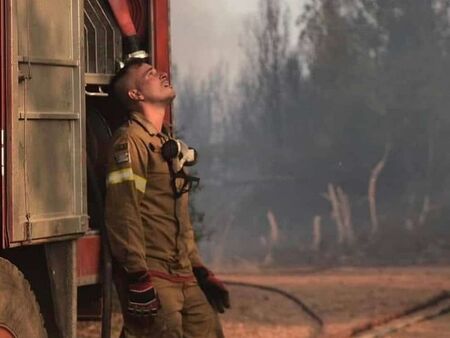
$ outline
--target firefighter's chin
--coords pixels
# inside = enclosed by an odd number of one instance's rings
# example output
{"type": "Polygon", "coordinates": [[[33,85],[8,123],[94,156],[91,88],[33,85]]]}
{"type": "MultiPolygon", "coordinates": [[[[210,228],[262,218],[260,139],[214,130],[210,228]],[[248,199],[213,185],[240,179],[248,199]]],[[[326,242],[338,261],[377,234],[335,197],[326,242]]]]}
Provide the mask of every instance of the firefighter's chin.
{"type": "Polygon", "coordinates": [[[175,91],[172,87],[167,87],[170,88],[171,94],[169,97],[169,101],[170,103],[174,100],[176,96],[176,92],[175,91]]]}
{"type": "Polygon", "coordinates": [[[175,92],[173,91],[170,95],[164,96],[166,97],[159,102],[163,103],[165,105],[170,105],[172,103],[176,96],[175,92]]]}

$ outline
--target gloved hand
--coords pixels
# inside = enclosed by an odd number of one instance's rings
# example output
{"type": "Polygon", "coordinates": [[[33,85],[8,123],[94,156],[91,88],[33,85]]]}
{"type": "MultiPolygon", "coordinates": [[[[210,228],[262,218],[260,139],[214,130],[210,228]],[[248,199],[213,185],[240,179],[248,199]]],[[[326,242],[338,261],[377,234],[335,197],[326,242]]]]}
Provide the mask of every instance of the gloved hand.
{"type": "Polygon", "coordinates": [[[140,45],[139,37],[135,34],[134,35],[126,36],[123,37],[123,40],[125,45],[125,49],[128,53],[132,53],[141,50],[140,45]]]}
{"type": "Polygon", "coordinates": [[[133,35],[131,36],[125,36],[124,38],[125,48],[128,52],[125,59],[125,63],[129,62],[130,60],[137,59],[141,59],[145,60],[149,58],[149,54],[144,50],[140,48],[140,44],[139,39],[137,35],[133,35]]]}
{"type": "Polygon", "coordinates": [[[194,266],[193,269],[194,274],[198,282],[200,287],[206,296],[209,302],[214,309],[220,313],[224,313],[226,308],[230,308],[230,303],[229,292],[222,282],[209,270],[203,266],[194,266]]]}
{"type": "Polygon", "coordinates": [[[159,297],[151,281],[150,273],[146,272],[139,272],[139,273],[128,274],[129,295],[128,293],[128,311],[130,315],[143,317],[150,316],[155,316],[161,307],[159,297]]]}

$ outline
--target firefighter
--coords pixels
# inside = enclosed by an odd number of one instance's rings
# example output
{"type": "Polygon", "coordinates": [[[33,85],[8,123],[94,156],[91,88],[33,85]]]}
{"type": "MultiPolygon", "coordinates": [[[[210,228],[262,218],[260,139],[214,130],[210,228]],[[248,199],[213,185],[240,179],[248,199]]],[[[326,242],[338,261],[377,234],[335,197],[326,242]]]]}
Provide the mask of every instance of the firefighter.
{"type": "Polygon", "coordinates": [[[175,97],[175,91],[169,83],[167,74],[158,72],[155,68],[142,60],[133,60],[118,72],[111,83],[112,92],[128,112],[128,121],[115,132],[109,153],[105,209],[106,227],[115,264],[115,281],[122,307],[124,322],[121,337],[156,337],[160,338],[171,337],[199,338],[204,337],[224,337],[217,314],[229,306],[229,293],[221,281],[204,266],[194,239],[194,233],[188,211],[188,192],[196,178],[189,175],[186,167],[195,163],[196,153],[181,141],[174,138],[162,128],[165,110],[175,97]]]}

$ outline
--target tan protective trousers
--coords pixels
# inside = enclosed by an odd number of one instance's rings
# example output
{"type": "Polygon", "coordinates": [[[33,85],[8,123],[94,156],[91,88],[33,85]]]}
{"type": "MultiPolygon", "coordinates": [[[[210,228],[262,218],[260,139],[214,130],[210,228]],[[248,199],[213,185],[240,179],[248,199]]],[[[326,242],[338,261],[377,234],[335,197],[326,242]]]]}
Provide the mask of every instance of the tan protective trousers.
{"type": "Polygon", "coordinates": [[[156,317],[144,319],[137,319],[128,315],[127,310],[127,290],[126,285],[121,278],[116,278],[116,285],[124,315],[124,324],[120,338],[223,338],[224,336],[217,313],[213,310],[196,281],[178,282],[173,282],[163,279],[153,277],[152,280],[154,286],[158,293],[162,307],[158,312],[156,317]]]}

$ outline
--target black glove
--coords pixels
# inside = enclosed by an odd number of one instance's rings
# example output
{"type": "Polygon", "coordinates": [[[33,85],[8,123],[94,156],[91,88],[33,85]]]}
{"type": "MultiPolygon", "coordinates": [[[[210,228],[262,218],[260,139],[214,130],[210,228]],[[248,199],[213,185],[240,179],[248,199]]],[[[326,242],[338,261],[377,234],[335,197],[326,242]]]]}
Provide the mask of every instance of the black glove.
{"type": "Polygon", "coordinates": [[[137,35],[133,35],[131,36],[125,36],[123,40],[125,45],[125,50],[129,53],[131,53],[141,50],[140,45],[139,37],[137,35]]]}
{"type": "Polygon", "coordinates": [[[149,55],[146,51],[141,48],[140,47],[140,43],[139,38],[136,34],[131,36],[125,36],[123,40],[124,42],[124,48],[127,52],[123,62],[119,65],[119,69],[123,68],[125,65],[133,60],[138,59],[148,62],[149,56],[149,55]]]}
{"type": "Polygon", "coordinates": [[[143,317],[150,316],[155,316],[161,307],[158,295],[151,281],[150,273],[146,272],[129,274],[128,277],[129,292],[128,297],[128,311],[130,315],[143,317]]]}
{"type": "Polygon", "coordinates": [[[193,268],[194,274],[198,282],[200,287],[206,296],[209,302],[214,309],[220,313],[224,313],[226,308],[230,308],[230,303],[229,292],[222,282],[216,278],[214,274],[204,266],[197,266],[193,268]]]}

